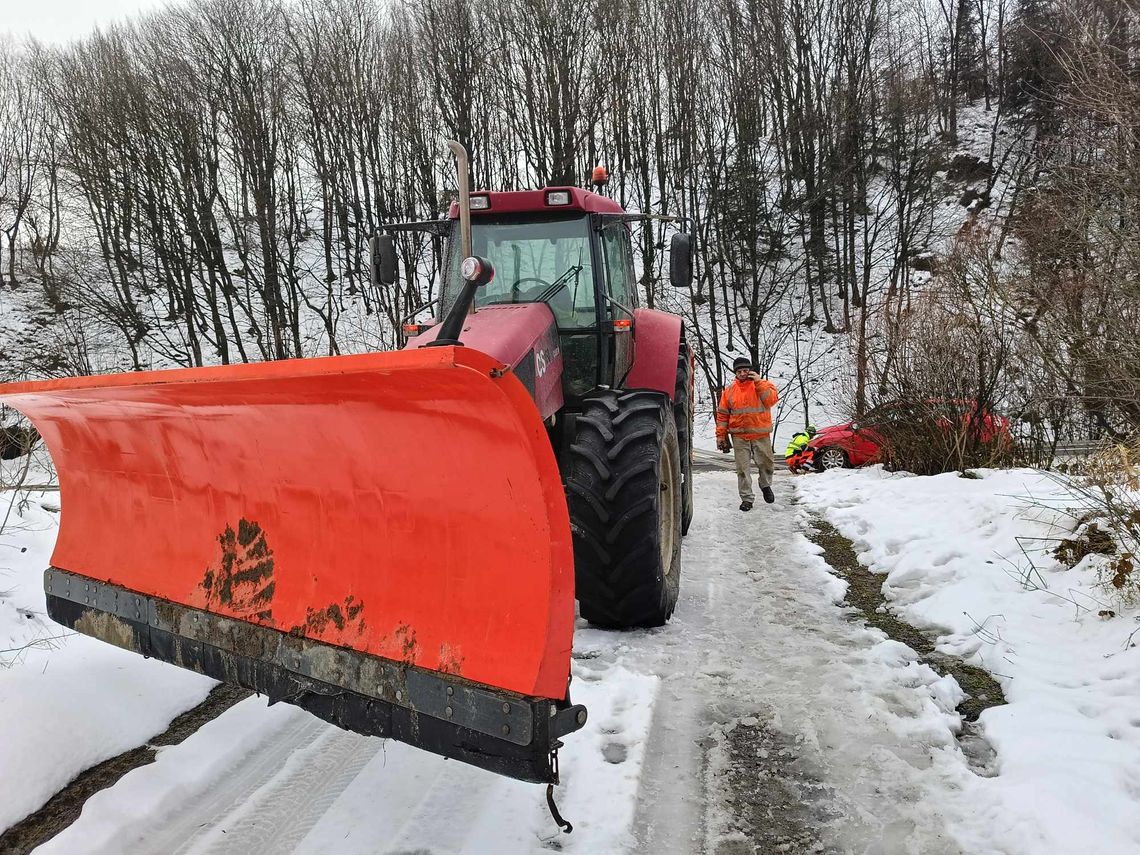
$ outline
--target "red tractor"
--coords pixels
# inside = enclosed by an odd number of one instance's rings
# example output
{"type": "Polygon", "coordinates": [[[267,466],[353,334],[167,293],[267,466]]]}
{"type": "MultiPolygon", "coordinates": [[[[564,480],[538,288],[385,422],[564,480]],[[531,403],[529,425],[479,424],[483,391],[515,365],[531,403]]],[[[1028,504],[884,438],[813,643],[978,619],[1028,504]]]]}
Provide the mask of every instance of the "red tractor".
{"type": "MultiPolygon", "coordinates": [[[[638,307],[629,226],[648,215],[624,213],[612,200],[573,187],[467,195],[466,157],[459,146],[461,199],[445,221],[391,226],[373,239],[373,274],[384,284],[396,280],[393,232],[430,229],[449,238],[440,322],[417,327],[403,351],[1,385],[0,400],[25,412],[41,433],[58,468],[63,510],[59,536],[45,584],[51,618],[82,633],[293,703],[349,730],[396,739],[522,780],[556,783],[558,739],[585,724],[586,710],[570,703],[568,687],[576,595],[583,618],[605,627],[660,626],[674,611],[680,583],[680,542],[692,516],[691,461],[693,366],[679,317],[638,307]]],[[[690,238],[678,233],[671,241],[672,284],[684,288],[690,277],[690,238]]]]}
{"type": "MultiPolygon", "coordinates": [[[[629,225],[647,216],[627,213],[606,197],[568,186],[526,191],[470,194],[470,249],[463,248],[460,204],[452,204],[448,220],[391,225],[387,231],[432,230],[449,238],[440,299],[445,318],[442,323],[409,324],[407,349],[459,343],[502,360],[525,386],[548,430],[566,492],[574,541],[576,592],[582,617],[597,625],[616,628],[661,625],[670,617],[678,597],[681,534],[686,533],[692,516],[691,447],[693,363],[679,316],[640,307],[632,260],[629,225]],[[462,263],[474,259],[469,277],[462,263]]],[[[397,280],[394,242],[386,235],[375,244],[374,276],[390,286],[397,280]]],[[[688,285],[690,249],[688,235],[676,234],[671,249],[671,276],[676,287],[688,285]]]]}

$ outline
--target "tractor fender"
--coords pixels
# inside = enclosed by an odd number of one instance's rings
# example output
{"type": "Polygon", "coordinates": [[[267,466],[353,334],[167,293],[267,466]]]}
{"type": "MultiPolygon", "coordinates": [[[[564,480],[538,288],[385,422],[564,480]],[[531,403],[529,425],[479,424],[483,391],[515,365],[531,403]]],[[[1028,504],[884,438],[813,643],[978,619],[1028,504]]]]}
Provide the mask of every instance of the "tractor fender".
{"type": "Polygon", "coordinates": [[[626,389],[649,389],[665,393],[672,402],[675,396],[677,373],[677,361],[682,335],[682,321],[679,316],[656,310],[641,308],[634,310],[633,334],[634,338],[634,362],[624,384],[626,389]]]}

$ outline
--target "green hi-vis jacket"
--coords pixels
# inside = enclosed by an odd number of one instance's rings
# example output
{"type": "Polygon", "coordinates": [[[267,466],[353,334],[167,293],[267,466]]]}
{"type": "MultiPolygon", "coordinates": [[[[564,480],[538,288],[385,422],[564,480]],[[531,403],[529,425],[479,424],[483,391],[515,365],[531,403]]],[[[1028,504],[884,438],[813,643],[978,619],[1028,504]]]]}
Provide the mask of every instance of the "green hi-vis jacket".
{"type": "Polygon", "coordinates": [[[811,437],[805,432],[797,432],[792,438],[785,453],[785,457],[789,457],[802,451],[809,444],[811,437]]]}

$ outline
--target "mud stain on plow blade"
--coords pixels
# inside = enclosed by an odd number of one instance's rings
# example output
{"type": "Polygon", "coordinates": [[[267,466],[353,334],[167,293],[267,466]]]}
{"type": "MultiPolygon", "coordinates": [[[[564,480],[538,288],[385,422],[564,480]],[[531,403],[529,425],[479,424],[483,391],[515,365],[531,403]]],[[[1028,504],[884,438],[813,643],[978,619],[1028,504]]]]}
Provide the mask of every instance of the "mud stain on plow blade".
{"type": "Polygon", "coordinates": [[[551,780],[557,737],[578,728],[567,690],[574,609],[570,526],[557,465],[541,419],[523,385],[492,358],[469,348],[435,348],[415,351],[125,375],[0,386],[0,400],[24,412],[42,433],[59,471],[63,514],[47,583],[50,615],[63,625],[303,707],[349,730],[395,738],[524,780],[551,780]]]}

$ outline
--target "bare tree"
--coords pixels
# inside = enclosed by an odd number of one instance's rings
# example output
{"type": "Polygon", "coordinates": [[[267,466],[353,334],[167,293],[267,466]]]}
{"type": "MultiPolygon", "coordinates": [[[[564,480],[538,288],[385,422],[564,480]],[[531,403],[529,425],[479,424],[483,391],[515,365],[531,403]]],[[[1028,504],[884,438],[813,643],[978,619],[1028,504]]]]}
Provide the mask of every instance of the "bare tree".
{"type": "Polygon", "coordinates": [[[17,286],[17,258],[18,238],[41,177],[43,129],[45,116],[44,105],[31,73],[30,59],[27,52],[16,48],[8,41],[0,40],[0,234],[6,243],[9,287],[17,286]]]}

